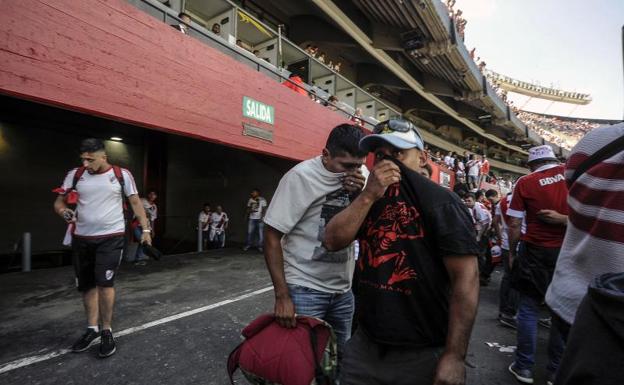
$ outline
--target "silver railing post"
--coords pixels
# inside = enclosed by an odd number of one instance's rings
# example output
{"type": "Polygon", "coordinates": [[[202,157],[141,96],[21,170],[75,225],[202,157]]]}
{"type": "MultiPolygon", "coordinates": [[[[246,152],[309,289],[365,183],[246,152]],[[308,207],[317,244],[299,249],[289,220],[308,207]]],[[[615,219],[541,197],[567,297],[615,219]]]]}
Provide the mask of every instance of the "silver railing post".
{"type": "Polygon", "coordinates": [[[198,221],[198,225],[197,230],[198,228],[197,237],[197,250],[198,252],[202,252],[203,250],[203,239],[202,222],[200,221],[198,221]]]}
{"type": "Polygon", "coordinates": [[[31,250],[31,232],[24,232],[22,239],[22,272],[31,272],[31,259],[32,255],[31,250]]]}

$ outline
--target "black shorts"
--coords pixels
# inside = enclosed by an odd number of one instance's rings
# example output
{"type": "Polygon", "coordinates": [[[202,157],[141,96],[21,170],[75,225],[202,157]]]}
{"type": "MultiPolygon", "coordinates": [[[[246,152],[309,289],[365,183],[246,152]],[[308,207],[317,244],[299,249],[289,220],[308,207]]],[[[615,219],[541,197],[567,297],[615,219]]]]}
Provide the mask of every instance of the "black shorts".
{"type": "Polygon", "coordinates": [[[122,258],[125,239],[123,235],[111,237],[92,239],[74,237],[72,242],[73,254],[73,264],[75,269],[76,279],[76,284],[79,291],[84,292],[97,286],[102,287],[113,287],[116,273],[122,258]]]}

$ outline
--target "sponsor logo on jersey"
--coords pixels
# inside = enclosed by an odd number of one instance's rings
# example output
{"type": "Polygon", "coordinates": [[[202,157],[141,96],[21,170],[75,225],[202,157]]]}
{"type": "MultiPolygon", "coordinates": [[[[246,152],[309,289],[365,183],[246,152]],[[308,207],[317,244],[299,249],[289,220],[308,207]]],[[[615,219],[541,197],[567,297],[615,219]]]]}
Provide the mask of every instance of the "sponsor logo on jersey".
{"type": "Polygon", "coordinates": [[[551,177],[547,177],[539,180],[539,183],[541,187],[553,184],[558,182],[565,181],[565,177],[561,174],[557,174],[557,175],[551,177]]]}

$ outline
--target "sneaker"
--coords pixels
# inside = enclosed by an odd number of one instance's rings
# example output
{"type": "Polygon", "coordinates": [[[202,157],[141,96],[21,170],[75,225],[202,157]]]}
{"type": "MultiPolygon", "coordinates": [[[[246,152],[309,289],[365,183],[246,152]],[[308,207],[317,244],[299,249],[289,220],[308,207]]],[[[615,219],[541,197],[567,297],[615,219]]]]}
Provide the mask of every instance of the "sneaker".
{"type": "Polygon", "coordinates": [[[72,346],[71,351],[76,353],[81,352],[87,350],[92,342],[98,337],[99,337],[99,333],[88,327],[86,331],[72,346]]]}
{"type": "Polygon", "coordinates": [[[551,372],[547,373],[547,379],[546,384],[549,385],[554,385],[555,379],[555,373],[549,373],[551,372]]]}
{"type": "Polygon", "coordinates": [[[543,327],[550,329],[552,324],[552,320],[551,317],[545,317],[547,318],[542,318],[538,320],[538,324],[543,327]]]}
{"type": "Polygon", "coordinates": [[[108,357],[112,355],[116,352],[116,345],[115,340],[111,331],[112,330],[103,330],[101,334],[100,347],[99,352],[99,356],[103,358],[108,357]]]}
{"type": "Polygon", "coordinates": [[[515,367],[515,363],[511,363],[508,369],[511,374],[519,381],[523,383],[529,384],[533,384],[534,382],[533,375],[530,369],[518,369],[515,367]]]}
{"type": "Polygon", "coordinates": [[[261,253],[263,253],[263,248],[262,247],[258,247],[258,251],[261,253]]]}
{"type": "Polygon", "coordinates": [[[498,318],[499,322],[504,326],[515,329],[517,328],[516,318],[515,317],[504,314],[500,314],[498,318]]]}
{"type": "Polygon", "coordinates": [[[250,247],[247,245],[245,246],[244,246],[242,250],[244,251],[248,251],[250,247]]]}
{"type": "Polygon", "coordinates": [[[134,265],[137,266],[146,266],[147,264],[147,262],[143,260],[142,260],[135,262],[134,265]]]}

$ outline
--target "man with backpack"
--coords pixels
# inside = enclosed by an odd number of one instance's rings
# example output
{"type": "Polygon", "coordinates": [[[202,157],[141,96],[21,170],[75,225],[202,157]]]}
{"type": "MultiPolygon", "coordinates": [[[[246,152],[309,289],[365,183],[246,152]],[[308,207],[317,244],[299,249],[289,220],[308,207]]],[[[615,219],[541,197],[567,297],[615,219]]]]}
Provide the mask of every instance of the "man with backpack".
{"type": "Polygon", "coordinates": [[[83,140],[80,146],[80,155],[82,166],[68,172],[60,189],[54,190],[60,192],[54,203],[54,211],[73,227],[72,241],[73,261],[76,277],[76,286],[82,294],[87,317],[87,330],[72,346],[72,352],[81,352],[87,350],[94,339],[101,336],[99,353],[99,357],[108,357],[115,353],[116,347],[111,328],[115,296],[114,279],[121,260],[125,243],[126,223],[124,208],[127,199],[142,228],[141,243],[151,245],[151,228],[137,190],[133,177],[129,171],[109,164],[104,144],[101,140],[91,138],[83,140]],[[76,204],[74,211],[67,206],[76,204]]]}

